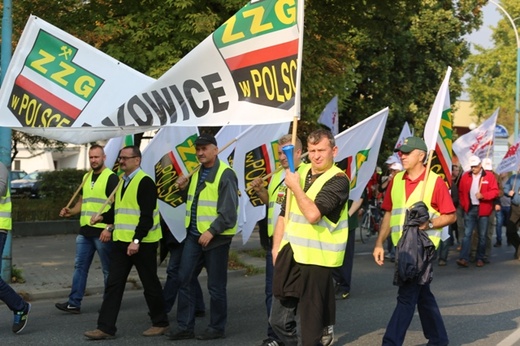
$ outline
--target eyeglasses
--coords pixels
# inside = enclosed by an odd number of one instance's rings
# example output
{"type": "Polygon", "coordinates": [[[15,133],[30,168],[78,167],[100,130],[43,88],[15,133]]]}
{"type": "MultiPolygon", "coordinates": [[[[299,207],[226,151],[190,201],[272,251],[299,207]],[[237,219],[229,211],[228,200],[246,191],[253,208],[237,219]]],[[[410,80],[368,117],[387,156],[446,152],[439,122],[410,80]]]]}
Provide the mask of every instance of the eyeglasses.
{"type": "Polygon", "coordinates": [[[139,156],[131,156],[127,157],[118,157],[117,160],[120,161],[126,161],[126,160],[138,157],[139,156]]]}

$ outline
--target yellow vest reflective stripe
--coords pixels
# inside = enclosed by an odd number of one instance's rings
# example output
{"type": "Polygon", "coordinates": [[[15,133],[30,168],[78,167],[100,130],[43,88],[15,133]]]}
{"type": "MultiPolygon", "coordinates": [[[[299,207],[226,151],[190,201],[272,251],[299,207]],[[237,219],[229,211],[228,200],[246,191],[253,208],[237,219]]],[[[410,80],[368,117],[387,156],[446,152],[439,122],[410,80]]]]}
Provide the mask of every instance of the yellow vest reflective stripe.
{"type": "MultiPolygon", "coordinates": [[[[290,243],[294,254],[294,258],[297,263],[323,266],[328,267],[337,267],[342,265],[344,257],[346,244],[348,239],[348,208],[346,203],[341,212],[340,218],[337,223],[331,222],[326,216],[322,216],[321,220],[315,224],[310,224],[305,217],[299,208],[294,196],[292,196],[289,220],[285,228],[284,236],[280,246],[280,250],[285,244],[290,243]]],[[[313,201],[326,182],[339,173],[345,174],[338,168],[334,166],[315,180],[305,194],[313,201]]],[[[310,164],[299,167],[300,177],[300,184],[304,187],[307,174],[310,169],[310,164]]]]}
{"type": "MultiPolygon", "coordinates": [[[[123,188],[123,184],[121,184],[116,193],[115,200],[115,216],[113,236],[113,241],[131,242],[134,236],[136,227],[137,227],[141,213],[137,199],[137,194],[140,181],[146,176],[149,176],[141,170],[139,170],[129,183],[122,198],[121,197],[121,193],[123,188]]],[[[162,237],[159,213],[158,203],[157,201],[153,213],[153,225],[146,237],[142,239],[142,242],[147,243],[151,243],[159,241],[162,237]]]]}
{"type": "Polygon", "coordinates": [[[9,188],[7,188],[7,192],[5,196],[0,197],[0,229],[9,231],[12,230],[12,218],[11,214],[12,208],[11,197],[9,188]]]}
{"type": "MultiPolygon", "coordinates": [[[[220,161],[218,170],[215,177],[215,181],[211,182],[205,181],[205,187],[200,191],[197,206],[197,229],[201,234],[209,229],[213,221],[217,218],[218,186],[223,172],[227,169],[231,169],[227,164],[222,161],[220,161]]],[[[198,171],[192,176],[188,191],[186,206],[185,228],[189,226],[191,219],[191,208],[196,190],[197,182],[198,184],[200,170],[196,170],[198,171]]],[[[223,231],[220,235],[232,235],[236,234],[237,226],[237,222],[234,227],[223,231]]]]}
{"type": "Polygon", "coordinates": [[[286,187],[284,183],[280,183],[284,178],[284,169],[283,169],[273,175],[268,186],[268,236],[272,237],[274,230],[275,225],[278,215],[274,215],[275,204],[277,199],[283,197],[278,194],[282,194],[285,196],[286,187]]]}
{"type": "MultiPolygon", "coordinates": [[[[106,187],[110,176],[114,173],[106,167],[97,178],[93,186],[92,185],[92,174],[86,173],[83,178],[85,181],[86,174],[90,175],[88,179],[85,182],[82,189],[82,200],[80,222],[80,226],[90,225],[90,218],[98,213],[108,197],[106,194],[106,187]]],[[[99,223],[91,226],[92,227],[103,229],[106,227],[106,223],[99,223]]],[[[106,212],[111,206],[107,204],[102,212],[106,212]]]]}
{"type": "MultiPolygon", "coordinates": [[[[419,182],[415,189],[406,201],[405,192],[405,180],[403,179],[404,171],[398,173],[393,179],[393,185],[391,193],[392,203],[392,207],[390,223],[392,242],[396,246],[402,234],[407,208],[420,200],[420,196],[424,183],[424,181],[419,182]]],[[[441,214],[431,207],[431,203],[432,197],[438,176],[436,173],[429,171],[428,178],[423,201],[427,207],[430,215],[430,220],[437,217],[441,214]]],[[[425,231],[436,247],[439,245],[442,231],[442,229],[434,229],[425,231]]]]}

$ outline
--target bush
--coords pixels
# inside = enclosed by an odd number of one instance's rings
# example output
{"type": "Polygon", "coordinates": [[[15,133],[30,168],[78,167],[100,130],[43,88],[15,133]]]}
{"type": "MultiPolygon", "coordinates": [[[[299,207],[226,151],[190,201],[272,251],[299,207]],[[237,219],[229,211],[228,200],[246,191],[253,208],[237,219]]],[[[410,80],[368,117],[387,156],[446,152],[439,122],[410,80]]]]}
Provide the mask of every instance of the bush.
{"type": "MultiPolygon", "coordinates": [[[[12,215],[13,221],[40,221],[57,220],[61,219],[59,215],[60,210],[65,207],[81,183],[83,176],[86,172],[83,170],[66,169],[59,171],[43,172],[41,176],[41,180],[40,195],[43,197],[39,199],[12,199],[12,215]]],[[[72,207],[78,198],[70,205],[72,207]]]]}

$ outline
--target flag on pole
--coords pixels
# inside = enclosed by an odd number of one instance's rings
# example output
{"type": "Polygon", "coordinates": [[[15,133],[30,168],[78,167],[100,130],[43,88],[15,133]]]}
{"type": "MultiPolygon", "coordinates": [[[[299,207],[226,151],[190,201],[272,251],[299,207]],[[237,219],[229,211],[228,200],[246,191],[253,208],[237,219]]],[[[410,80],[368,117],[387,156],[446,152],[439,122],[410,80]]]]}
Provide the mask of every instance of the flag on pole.
{"type": "Polygon", "coordinates": [[[116,174],[121,175],[121,171],[119,171],[119,164],[117,158],[121,149],[125,147],[134,145],[134,135],[125,135],[127,136],[122,136],[110,139],[106,144],[104,148],[105,156],[106,154],[105,166],[113,170],[116,174]]]}
{"type": "Polygon", "coordinates": [[[497,108],[494,113],[479,126],[471,131],[458,138],[453,144],[453,150],[457,156],[462,167],[466,171],[470,170],[469,158],[473,155],[478,156],[481,160],[485,158],[493,158],[493,149],[496,124],[499,112],[499,108],[497,108]]]}
{"type": "Polygon", "coordinates": [[[448,67],[445,77],[437,94],[431,111],[424,129],[424,139],[429,151],[434,151],[431,164],[431,170],[441,176],[448,186],[451,186],[452,145],[452,116],[449,89],[449,81],[452,69],[448,67]]]}
{"type": "MultiPolygon", "coordinates": [[[[396,149],[400,147],[403,143],[405,139],[412,136],[412,132],[411,131],[408,122],[405,122],[405,123],[399,136],[395,146],[394,149],[396,149]]],[[[398,153],[394,152],[392,156],[394,157],[394,162],[396,162],[401,163],[401,159],[398,153]]]]}
{"type": "Polygon", "coordinates": [[[246,130],[251,126],[239,125],[228,125],[221,128],[215,136],[218,145],[219,151],[219,158],[227,162],[233,168],[233,161],[237,138],[246,130]]]}
{"type": "Polygon", "coordinates": [[[178,186],[175,184],[178,177],[182,175],[186,175],[192,172],[199,164],[196,155],[194,143],[198,135],[198,131],[197,127],[191,126],[185,127],[164,127],[158,132],[143,151],[142,156],[141,168],[154,179],[157,188],[159,209],[162,217],[168,226],[171,232],[180,243],[186,237],[186,229],[184,226],[184,220],[186,212],[186,205],[182,199],[178,186]]]}
{"type": "Polygon", "coordinates": [[[258,125],[252,126],[238,136],[236,144],[233,162],[233,166],[238,178],[238,186],[241,193],[239,210],[239,227],[241,230],[244,245],[248,240],[257,222],[265,217],[266,208],[259,198],[253,190],[246,191],[246,189],[253,180],[258,177],[262,177],[272,173],[276,170],[278,161],[278,139],[282,136],[288,133],[290,122],[265,125],[258,125]]]}
{"type": "Polygon", "coordinates": [[[495,171],[497,174],[506,173],[518,170],[520,163],[520,149],[519,151],[520,143],[520,139],[509,148],[501,162],[497,166],[495,171]]]}
{"type": "Polygon", "coordinates": [[[329,128],[335,137],[339,132],[338,101],[338,97],[334,96],[330,102],[326,105],[319,118],[317,123],[324,125],[329,128]]]}
{"type": "Polygon", "coordinates": [[[360,199],[366,186],[373,174],[376,168],[378,155],[388,115],[388,108],[386,108],[344,131],[335,137],[338,152],[335,158],[336,163],[338,167],[345,171],[350,180],[350,192],[349,199],[354,200],[360,199]]]}

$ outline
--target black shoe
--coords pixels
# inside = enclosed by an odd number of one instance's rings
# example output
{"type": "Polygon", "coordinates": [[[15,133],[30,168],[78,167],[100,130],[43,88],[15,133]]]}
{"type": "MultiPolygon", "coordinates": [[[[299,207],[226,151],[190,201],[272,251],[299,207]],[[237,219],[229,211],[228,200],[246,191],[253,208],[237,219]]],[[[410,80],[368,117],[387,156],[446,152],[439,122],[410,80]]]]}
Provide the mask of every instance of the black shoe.
{"type": "Polygon", "coordinates": [[[28,315],[31,309],[31,304],[27,302],[25,308],[21,311],[14,312],[14,318],[12,327],[12,331],[17,334],[21,332],[25,327],[27,324],[28,319],[28,315]]]}
{"type": "Polygon", "coordinates": [[[225,338],[225,334],[222,332],[217,331],[213,329],[208,328],[201,334],[196,337],[199,340],[212,340],[216,339],[225,338]]]}
{"type": "Polygon", "coordinates": [[[71,305],[67,302],[63,303],[56,303],[55,306],[58,309],[62,311],[68,312],[74,314],[80,314],[80,307],[78,307],[71,305]]]}
{"type": "Polygon", "coordinates": [[[195,313],[195,317],[200,318],[205,317],[205,311],[203,310],[199,310],[201,311],[196,311],[195,313]]]}
{"type": "Polygon", "coordinates": [[[501,247],[502,245],[502,243],[498,241],[492,246],[497,247],[501,247]]]}
{"type": "Polygon", "coordinates": [[[195,335],[193,331],[191,330],[178,330],[171,333],[170,332],[169,339],[172,340],[182,340],[191,339],[195,338],[195,335]]]}
{"type": "Polygon", "coordinates": [[[341,300],[348,299],[350,297],[350,293],[349,292],[339,291],[335,293],[335,300],[341,300]]]}

